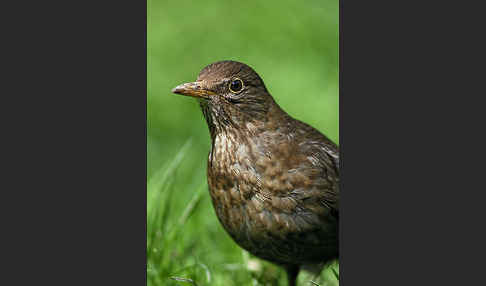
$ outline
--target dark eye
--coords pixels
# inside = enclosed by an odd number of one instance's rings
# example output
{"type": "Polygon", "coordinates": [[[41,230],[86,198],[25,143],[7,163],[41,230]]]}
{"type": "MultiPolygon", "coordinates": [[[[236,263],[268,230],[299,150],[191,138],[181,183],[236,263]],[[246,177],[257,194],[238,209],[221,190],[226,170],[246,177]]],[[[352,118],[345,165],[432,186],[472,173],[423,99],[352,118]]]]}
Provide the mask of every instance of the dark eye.
{"type": "Polygon", "coordinates": [[[235,79],[231,81],[229,85],[229,90],[233,93],[237,93],[241,91],[243,87],[243,83],[241,79],[235,79]]]}

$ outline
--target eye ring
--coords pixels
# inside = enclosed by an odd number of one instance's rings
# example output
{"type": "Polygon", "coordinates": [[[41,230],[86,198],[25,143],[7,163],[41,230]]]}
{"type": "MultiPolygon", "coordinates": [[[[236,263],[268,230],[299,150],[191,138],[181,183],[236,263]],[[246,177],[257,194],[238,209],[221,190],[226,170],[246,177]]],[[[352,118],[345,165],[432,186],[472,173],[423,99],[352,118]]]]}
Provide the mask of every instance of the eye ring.
{"type": "Polygon", "coordinates": [[[231,92],[235,94],[239,93],[243,89],[244,85],[242,80],[238,78],[234,78],[229,84],[228,87],[231,92]]]}

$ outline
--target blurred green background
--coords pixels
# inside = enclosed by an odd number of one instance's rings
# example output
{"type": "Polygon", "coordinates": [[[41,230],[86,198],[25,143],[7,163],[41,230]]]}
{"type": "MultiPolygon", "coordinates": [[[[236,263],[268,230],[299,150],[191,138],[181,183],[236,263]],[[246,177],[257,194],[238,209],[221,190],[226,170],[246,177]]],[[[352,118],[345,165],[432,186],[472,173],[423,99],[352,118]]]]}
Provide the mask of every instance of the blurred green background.
{"type": "MultiPolygon", "coordinates": [[[[148,285],[191,285],[190,279],[199,285],[287,285],[284,272],[270,264],[253,258],[234,244],[219,224],[212,208],[206,183],[206,163],[210,142],[208,130],[196,100],[170,93],[171,89],[181,83],[195,80],[200,70],[210,63],[221,60],[234,60],[244,62],[256,70],[265,82],[267,88],[282,108],[292,116],[310,124],[339,144],[339,88],[338,84],[339,28],[339,0],[325,1],[176,1],[148,0],[147,5],[147,246],[147,275],[148,285]]],[[[320,276],[320,285],[336,285],[335,278],[327,272],[320,276]]],[[[312,279],[304,275],[299,276],[299,282],[312,279]]]]}

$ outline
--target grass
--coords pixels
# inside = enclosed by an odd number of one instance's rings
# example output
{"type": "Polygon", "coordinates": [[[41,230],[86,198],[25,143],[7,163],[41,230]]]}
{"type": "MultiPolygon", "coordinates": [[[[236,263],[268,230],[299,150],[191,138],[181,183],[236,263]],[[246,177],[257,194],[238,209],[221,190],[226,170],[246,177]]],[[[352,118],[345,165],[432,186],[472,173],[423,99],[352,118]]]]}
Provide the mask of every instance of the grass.
{"type": "MultiPolygon", "coordinates": [[[[257,71],[276,100],[289,114],[312,125],[339,144],[338,31],[338,1],[275,1],[228,1],[148,0],[147,5],[147,230],[147,285],[286,285],[285,273],[278,267],[254,258],[236,245],[224,231],[217,219],[212,207],[206,185],[206,163],[210,142],[207,126],[195,100],[171,94],[170,90],[178,84],[194,80],[201,69],[208,64],[218,60],[231,59],[247,63],[257,71]]],[[[330,268],[316,282],[320,285],[336,285],[335,276],[330,268]]],[[[305,274],[299,276],[300,285],[315,285],[310,282],[312,278],[305,274]]]]}

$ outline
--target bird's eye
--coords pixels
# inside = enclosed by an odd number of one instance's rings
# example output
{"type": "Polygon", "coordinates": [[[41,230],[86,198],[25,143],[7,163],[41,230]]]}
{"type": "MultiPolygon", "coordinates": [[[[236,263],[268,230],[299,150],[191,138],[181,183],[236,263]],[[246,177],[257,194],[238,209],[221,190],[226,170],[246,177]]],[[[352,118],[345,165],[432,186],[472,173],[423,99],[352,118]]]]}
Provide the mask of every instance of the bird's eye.
{"type": "Polygon", "coordinates": [[[231,81],[229,85],[229,90],[233,93],[237,93],[241,91],[243,87],[243,83],[241,79],[235,79],[231,81]]]}

